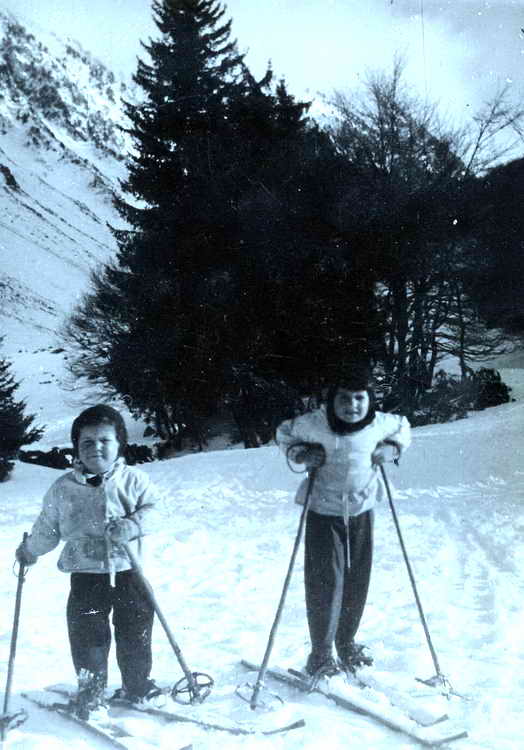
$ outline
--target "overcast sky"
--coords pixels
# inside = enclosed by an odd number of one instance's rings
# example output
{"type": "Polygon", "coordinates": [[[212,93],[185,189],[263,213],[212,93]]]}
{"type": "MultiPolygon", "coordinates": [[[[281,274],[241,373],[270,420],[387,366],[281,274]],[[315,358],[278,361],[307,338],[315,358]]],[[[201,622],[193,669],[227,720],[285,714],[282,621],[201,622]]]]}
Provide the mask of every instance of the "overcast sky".
{"type": "MultiPolygon", "coordinates": [[[[400,52],[406,60],[406,80],[420,96],[439,102],[441,112],[456,116],[476,108],[491,95],[497,86],[510,83],[516,97],[524,98],[524,0],[229,0],[226,4],[227,16],[233,18],[233,35],[255,75],[261,76],[269,59],[277,76],[286,78],[290,92],[299,97],[314,97],[318,91],[330,94],[334,89],[351,90],[369,69],[390,69],[395,52],[400,52]]],[[[0,8],[12,10],[22,22],[34,22],[62,37],[73,37],[115,71],[130,74],[135,70],[137,53],[144,56],[138,41],[157,36],[158,31],[152,20],[150,0],[0,0],[0,8]]]]}

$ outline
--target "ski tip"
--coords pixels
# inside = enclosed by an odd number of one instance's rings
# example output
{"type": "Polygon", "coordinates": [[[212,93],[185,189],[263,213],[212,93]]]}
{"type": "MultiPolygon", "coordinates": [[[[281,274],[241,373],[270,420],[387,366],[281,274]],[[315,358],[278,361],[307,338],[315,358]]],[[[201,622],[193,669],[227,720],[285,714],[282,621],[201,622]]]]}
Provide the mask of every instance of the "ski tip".
{"type": "Polygon", "coordinates": [[[432,734],[431,730],[427,731],[426,730],[420,733],[420,737],[426,746],[433,747],[442,747],[446,746],[450,743],[458,740],[468,738],[468,732],[461,729],[448,729],[447,733],[443,734],[439,733],[432,734]]]}
{"type": "Polygon", "coordinates": [[[6,732],[19,726],[27,720],[28,716],[27,711],[23,708],[10,713],[8,712],[0,714],[0,730],[2,734],[2,742],[3,742],[6,732]]]}

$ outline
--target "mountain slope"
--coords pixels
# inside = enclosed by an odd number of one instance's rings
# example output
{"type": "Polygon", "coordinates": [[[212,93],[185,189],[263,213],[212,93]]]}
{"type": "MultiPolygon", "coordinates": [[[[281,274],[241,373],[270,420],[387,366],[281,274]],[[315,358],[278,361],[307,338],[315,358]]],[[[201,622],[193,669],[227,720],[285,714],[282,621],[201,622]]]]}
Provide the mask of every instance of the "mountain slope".
{"type": "Polygon", "coordinates": [[[120,223],[111,203],[112,192],[125,175],[126,135],[119,129],[123,122],[121,98],[133,99],[134,94],[105,67],[71,40],[63,41],[51,34],[37,39],[11,15],[0,13],[0,335],[5,335],[4,348],[8,354],[22,346],[46,345],[51,342],[67,311],[87,289],[90,269],[111,257],[117,248],[107,223],[120,223]]]}

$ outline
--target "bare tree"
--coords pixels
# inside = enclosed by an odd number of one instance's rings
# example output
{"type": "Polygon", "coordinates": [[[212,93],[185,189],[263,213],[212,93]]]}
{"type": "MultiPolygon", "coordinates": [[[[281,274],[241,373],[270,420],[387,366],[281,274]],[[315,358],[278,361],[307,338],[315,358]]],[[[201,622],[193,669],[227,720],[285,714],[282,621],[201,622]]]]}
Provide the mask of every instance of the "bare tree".
{"type": "Polygon", "coordinates": [[[487,336],[487,328],[475,314],[464,282],[475,263],[474,248],[469,246],[468,223],[472,190],[479,176],[507,154],[515,141],[503,143],[500,138],[506,131],[520,134],[524,111],[509,102],[508,90],[503,90],[473,118],[471,125],[458,129],[445,126],[438,115],[436,107],[409,95],[402,82],[403,62],[397,57],[390,75],[372,72],[366,80],[363,95],[352,95],[336,92],[330,101],[335,115],[329,130],[339,152],[353,167],[352,177],[339,199],[336,218],[342,231],[370,238],[368,249],[369,263],[375,266],[378,304],[385,321],[383,360],[386,377],[395,385],[400,400],[414,407],[422,393],[430,386],[437,365],[446,355],[458,357],[463,374],[475,359],[500,350],[501,338],[493,333],[487,336]]]}

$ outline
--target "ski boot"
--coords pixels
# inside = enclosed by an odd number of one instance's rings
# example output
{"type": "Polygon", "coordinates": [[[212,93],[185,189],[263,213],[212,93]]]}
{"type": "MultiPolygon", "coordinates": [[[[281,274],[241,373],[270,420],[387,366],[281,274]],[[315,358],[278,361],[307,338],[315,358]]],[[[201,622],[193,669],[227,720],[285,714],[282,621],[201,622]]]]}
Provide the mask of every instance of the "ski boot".
{"type": "Polygon", "coordinates": [[[309,678],[309,682],[308,686],[310,691],[315,690],[319,682],[324,678],[332,677],[339,673],[339,668],[335,660],[331,655],[319,654],[312,652],[307,659],[305,670],[309,678]]]}
{"type": "Polygon", "coordinates": [[[366,647],[361,644],[356,644],[353,640],[347,647],[341,648],[338,652],[338,658],[337,662],[340,670],[349,676],[354,676],[359,668],[366,666],[371,666],[373,663],[373,659],[366,651],[366,647]]]}
{"type": "Polygon", "coordinates": [[[166,693],[153,680],[147,679],[140,690],[128,690],[125,686],[118,688],[110,698],[110,702],[124,702],[137,707],[146,708],[161,708],[165,706],[166,702],[166,693]]]}
{"type": "Polygon", "coordinates": [[[101,672],[91,672],[87,669],[81,668],[78,674],[78,690],[75,702],[72,707],[73,711],[77,717],[85,721],[89,720],[90,718],[102,720],[107,719],[108,715],[105,694],[106,675],[101,672]]]}

